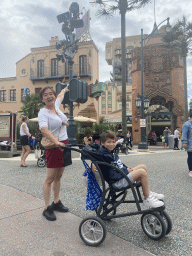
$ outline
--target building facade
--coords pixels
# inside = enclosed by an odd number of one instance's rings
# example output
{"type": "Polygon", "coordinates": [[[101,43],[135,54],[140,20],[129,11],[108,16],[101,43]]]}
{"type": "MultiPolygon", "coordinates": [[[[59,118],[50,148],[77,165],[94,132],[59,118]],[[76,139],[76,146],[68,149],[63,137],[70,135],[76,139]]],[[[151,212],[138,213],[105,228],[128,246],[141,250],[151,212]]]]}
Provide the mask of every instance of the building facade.
{"type": "MultiPolygon", "coordinates": [[[[6,78],[0,78],[0,111],[5,112],[9,111],[13,112],[19,111],[23,105],[21,101],[23,98],[23,88],[29,88],[31,94],[35,93],[39,93],[41,89],[47,86],[53,87],[55,90],[57,82],[62,82],[69,83],[69,67],[68,63],[63,63],[57,60],[56,55],[62,51],[56,49],[56,42],[59,40],[58,37],[52,37],[49,46],[32,48],[30,53],[16,63],[16,77],[6,78]]],[[[91,39],[90,41],[78,43],[78,49],[74,56],[73,77],[77,77],[82,80],[86,81],[89,85],[95,83],[95,81],[99,79],[99,70],[98,49],[93,41],[91,39]]],[[[94,95],[91,92],[91,85],[90,87],[88,101],[83,104],[74,104],[74,116],[81,115],[98,119],[98,101],[94,99],[94,95]]],[[[60,107],[64,112],[63,106],[60,107]]]]}
{"type": "MultiPolygon", "coordinates": [[[[167,126],[173,131],[177,125],[181,129],[184,122],[184,93],[183,70],[183,60],[178,51],[165,48],[163,43],[162,36],[165,31],[165,27],[161,30],[156,29],[154,24],[154,30],[146,40],[144,40],[144,94],[147,95],[150,102],[150,108],[145,112],[146,122],[146,135],[151,130],[155,130],[160,137],[165,127],[167,126]]],[[[129,114],[127,113],[127,128],[132,131],[132,135],[134,143],[139,143],[141,139],[141,131],[140,124],[141,110],[136,109],[135,101],[138,93],[141,94],[141,35],[136,36],[126,37],[126,91],[127,103],[132,106],[128,108],[129,114]],[[130,125],[130,119],[132,124],[130,125]]],[[[122,96],[121,67],[121,38],[117,38],[110,42],[106,43],[106,52],[105,56],[108,64],[113,66],[112,77],[116,90],[116,106],[121,104],[120,100],[122,96]]],[[[102,96],[100,99],[100,105],[106,108],[103,112],[112,116],[107,119],[116,120],[118,115],[120,124],[122,121],[122,113],[118,107],[117,107],[115,111],[110,111],[107,104],[102,103],[102,96]]],[[[99,113],[103,113],[101,108],[99,113]]],[[[144,34],[144,38],[148,37],[144,34]]]]}

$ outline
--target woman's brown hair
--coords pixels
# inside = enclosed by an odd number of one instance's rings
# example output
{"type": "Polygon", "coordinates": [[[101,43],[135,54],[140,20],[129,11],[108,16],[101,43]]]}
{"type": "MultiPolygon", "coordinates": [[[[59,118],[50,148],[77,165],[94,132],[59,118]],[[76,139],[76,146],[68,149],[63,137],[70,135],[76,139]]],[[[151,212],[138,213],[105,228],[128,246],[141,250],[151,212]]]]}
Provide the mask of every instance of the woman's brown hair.
{"type": "Polygon", "coordinates": [[[41,100],[43,99],[43,95],[45,91],[45,90],[50,89],[53,93],[56,98],[57,96],[57,95],[55,91],[52,87],[48,86],[43,88],[42,88],[40,92],[40,96],[41,100]]]}
{"type": "Polygon", "coordinates": [[[27,116],[22,116],[22,122],[26,122],[24,121],[29,117],[27,116]]]}

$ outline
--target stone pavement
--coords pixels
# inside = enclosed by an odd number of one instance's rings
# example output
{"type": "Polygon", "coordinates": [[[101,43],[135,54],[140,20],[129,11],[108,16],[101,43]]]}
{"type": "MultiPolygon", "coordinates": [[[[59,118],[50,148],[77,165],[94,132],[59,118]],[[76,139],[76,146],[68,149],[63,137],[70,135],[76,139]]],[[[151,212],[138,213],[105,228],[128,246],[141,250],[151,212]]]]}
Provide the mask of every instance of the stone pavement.
{"type": "Polygon", "coordinates": [[[53,222],[48,221],[41,215],[44,207],[44,203],[43,201],[28,194],[4,185],[0,185],[0,192],[1,196],[0,205],[0,256],[25,256],[23,255],[31,256],[72,256],[81,255],[93,256],[104,255],[139,256],[150,256],[152,254],[108,232],[105,240],[99,247],[90,247],[85,245],[81,240],[78,231],[79,225],[82,219],[70,213],[56,213],[57,217],[57,220],[53,222]]]}
{"type": "MultiPolygon", "coordinates": [[[[159,147],[149,147],[149,152],[138,152],[135,145],[133,149],[128,155],[120,153],[121,161],[131,167],[143,162],[148,167],[149,173],[149,181],[151,190],[165,195],[166,210],[172,219],[173,224],[173,228],[170,234],[159,241],[155,241],[148,238],[143,232],[140,222],[140,216],[134,216],[116,219],[105,223],[108,230],[106,240],[98,247],[94,248],[86,246],[81,240],[78,233],[78,229],[82,218],[86,216],[85,206],[86,190],[82,185],[82,179],[83,167],[78,154],[73,157],[73,165],[67,167],[62,179],[61,194],[61,200],[71,209],[69,214],[56,213],[57,217],[57,221],[52,223],[44,219],[42,215],[43,207],[42,185],[45,175],[46,168],[37,168],[35,154],[30,154],[26,161],[28,168],[20,168],[20,157],[16,157],[8,159],[0,159],[0,190],[1,194],[0,205],[0,223],[1,227],[0,238],[0,255],[14,255],[18,256],[29,255],[57,255],[55,256],[68,255],[125,255],[131,256],[138,255],[179,256],[187,256],[192,255],[192,248],[191,231],[192,224],[191,213],[192,209],[191,202],[191,190],[192,180],[188,177],[186,160],[187,156],[185,150],[176,151],[159,147]]],[[[123,208],[118,210],[125,212],[126,209],[123,208]]]]}

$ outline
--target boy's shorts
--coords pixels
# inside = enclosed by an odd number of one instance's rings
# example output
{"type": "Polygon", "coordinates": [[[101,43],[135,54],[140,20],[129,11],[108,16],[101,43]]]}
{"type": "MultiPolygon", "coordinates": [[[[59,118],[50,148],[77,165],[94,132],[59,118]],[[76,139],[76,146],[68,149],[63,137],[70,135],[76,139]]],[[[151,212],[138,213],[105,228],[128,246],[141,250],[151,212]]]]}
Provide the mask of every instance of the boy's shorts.
{"type": "MultiPolygon", "coordinates": [[[[114,183],[113,184],[114,187],[120,189],[128,186],[128,183],[126,179],[124,178],[123,178],[118,181],[114,183]]],[[[133,185],[134,181],[135,182],[131,176],[131,174],[130,172],[127,176],[133,185]]]]}

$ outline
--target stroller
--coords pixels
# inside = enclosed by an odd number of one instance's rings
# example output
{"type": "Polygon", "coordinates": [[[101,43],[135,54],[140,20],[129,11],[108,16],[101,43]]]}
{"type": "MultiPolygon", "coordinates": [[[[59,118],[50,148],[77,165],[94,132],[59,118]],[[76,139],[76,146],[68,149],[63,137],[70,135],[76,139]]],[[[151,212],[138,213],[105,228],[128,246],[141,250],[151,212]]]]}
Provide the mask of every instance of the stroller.
{"type": "Polygon", "coordinates": [[[37,138],[35,141],[35,157],[37,160],[37,166],[43,168],[41,167],[45,167],[46,166],[46,162],[45,151],[44,147],[42,147],[41,142],[41,138],[37,138]]]}
{"type": "MultiPolygon", "coordinates": [[[[169,216],[165,211],[165,207],[164,205],[158,208],[153,208],[142,210],[140,204],[143,202],[140,191],[141,183],[139,182],[132,184],[128,177],[118,168],[104,161],[102,155],[98,153],[100,145],[96,144],[87,145],[81,150],[69,145],[64,148],[64,155],[66,151],[73,150],[81,153],[81,158],[85,166],[89,166],[86,164],[86,160],[91,161],[95,165],[99,172],[101,178],[102,184],[101,188],[97,183],[96,190],[101,189],[101,198],[97,207],[95,210],[97,216],[89,216],[83,219],[80,224],[79,229],[79,235],[86,245],[93,246],[97,246],[102,243],[105,239],[106,235],[106,229],[104,221],[108,221],[115,218],[125,217],[135,215],[141,215],[141,225],[144,232],[148,237],[154,240],[161,240],[164,236],[169,234],[172,228],[172,224],[171,220],[169,216]],[[117,189],[113,186],[113,182],[110,182],[109,178],[109,174],[105,170],[106,165],[113,168],[123,176],[128,182],[128,186],[121,189],[117,189]],[[136,210],[134,211],[122,213],[118,213],[118,207],[126,202],[127,206],[132,203],[136,205],[136,210]],[[125,200],[128,192],[132,192],[133,196],[133,200],[125,200]]],[[[95,201],[95,195],[91,198],[95,201]]]]}

